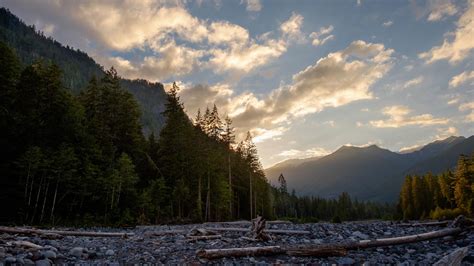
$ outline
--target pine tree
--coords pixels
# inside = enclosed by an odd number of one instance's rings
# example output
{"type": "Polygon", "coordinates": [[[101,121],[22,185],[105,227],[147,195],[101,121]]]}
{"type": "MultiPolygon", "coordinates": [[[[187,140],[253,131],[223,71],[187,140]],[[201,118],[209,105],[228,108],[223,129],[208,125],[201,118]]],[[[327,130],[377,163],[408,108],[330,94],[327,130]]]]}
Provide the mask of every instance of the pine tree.
{"type": "Polygon", "coordinates": [[[471,172],[469,158],[468,160],[467,156],[461,155],[458,161],[455,173],[455,177],[454,196],[456,204],[460,209],[468,210],[469,204],[470,199],[474,196],[471,188],[472,184],[473,177],[473,173],[471,172]]]}

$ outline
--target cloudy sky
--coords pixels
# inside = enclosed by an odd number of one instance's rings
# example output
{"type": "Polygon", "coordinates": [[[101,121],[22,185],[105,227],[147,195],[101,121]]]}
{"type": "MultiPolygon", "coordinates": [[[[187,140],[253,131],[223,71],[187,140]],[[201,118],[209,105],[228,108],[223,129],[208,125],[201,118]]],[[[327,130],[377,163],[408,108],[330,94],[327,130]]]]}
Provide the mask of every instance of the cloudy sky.
{"type": "Polygon", "coordinates": [[[374,144],[396,151],[410,148],[452,135],[474,135],[474,0],[391,1],[351,0],[320,1],[312,0],[198,0],[194,1],[124,0],[79,1],[69,0],[3,0],[0,4],[8,8],[28,24],[34,24],[46,34],[63,43],[88,52],[95,60],[106,67],[115,66],[122,76],[129,78],[143,78],[168,84],[176,80],[181,88],[181,97],[190,116],[194,117],[197,109],[216,104],[221,112],[232,117],[240,135],[248,130],[253,133],[265,168],[284,159],[322,155],[333,151],[342,145],[362,145],[374,144]]]}

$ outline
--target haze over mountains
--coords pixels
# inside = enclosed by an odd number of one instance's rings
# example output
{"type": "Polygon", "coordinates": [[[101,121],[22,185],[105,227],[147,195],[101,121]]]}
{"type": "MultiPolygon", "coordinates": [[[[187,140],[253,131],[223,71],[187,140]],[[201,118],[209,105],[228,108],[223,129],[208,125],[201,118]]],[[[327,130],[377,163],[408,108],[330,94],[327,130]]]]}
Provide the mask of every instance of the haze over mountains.
{"type": "Polygon", "coordinates": [[[278,177],[281,173],[285,176],[289,190],[294,189],[298,195],[311,195],[329,198],[337,197],[340,193],[345,191],[361,200],[370,200],[386,202],[394,202],[398,197],[401,185],[406,174],[424,174],[428,172],[435,174],[454,168],[460,154],[471,155],[474,151],[474,135],[468,138],[452,136],[443,140],[435,141],[424,146],[420,149],[406,153],[393,152],[374,145],[363,147],[343,146],[331,154],[323,157],[309,158],[301,160],[287,160],[265,170],[267,177],[272,184],[277,184],[278,177]]]}

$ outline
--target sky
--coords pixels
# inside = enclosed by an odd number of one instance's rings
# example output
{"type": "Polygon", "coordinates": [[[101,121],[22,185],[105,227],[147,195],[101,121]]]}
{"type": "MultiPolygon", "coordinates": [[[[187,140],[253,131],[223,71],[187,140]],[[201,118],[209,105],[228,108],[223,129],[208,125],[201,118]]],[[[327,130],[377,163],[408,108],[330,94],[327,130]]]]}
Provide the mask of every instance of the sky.
{"type": "Polygon", "coordinates": [[[120,75],[127,78],[141,78],[164,83],[166,88],[175,81],[180,87],[180,96],[190,117],[195,117],[196,111],[216,104],[222,116],[229,115],[233,120],[238,139],[250,131],[258,148],[263,166],[267,167],[286,159],[326,155],[344,145],[362,146],[375,144],[393,151],[402,151],[453,135],[470,136],[474,134],[474,0],[429,0],[425,1],[337,0],[331,1],[295,0],[154,0],[86,0],[1,0],[0,5],[8,8],[28,24],[33,24],[47,35],[62,43],[85,51],[106,68],[114,66],[120,75]]]}

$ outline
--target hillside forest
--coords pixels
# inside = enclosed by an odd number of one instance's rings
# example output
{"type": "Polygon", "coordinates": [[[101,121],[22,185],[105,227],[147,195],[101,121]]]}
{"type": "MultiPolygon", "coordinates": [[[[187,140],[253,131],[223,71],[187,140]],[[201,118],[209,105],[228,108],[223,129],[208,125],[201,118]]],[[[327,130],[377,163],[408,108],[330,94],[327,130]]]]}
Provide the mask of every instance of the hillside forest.
{"type": "Polygon", "coordinates": [[[63,85],[60,67],[50,63],[39,61],[24,66],[12,49],[2,42],[0,48],[1,64],[0,69],[2,137],[1,173],[2,202],[9,202],[2,214],[2,223],[47,224],[122,224],[200,221],[218,221],[234,219],[249,219],[259,214],[269,218],[283,217],[329,219],[336,215],[348,219],[360,219],[380,217],[387,214],[387,207],[372,203],[354,202],[345,193],[337,200],[327,200],[316,198],[299,198],[287,192],[283,175],[280,188],[271,187],[266,180],[250,133],[240,142],[236,143],[231,118],[220,118],[217,106],[207,108],[194,119],[188,117],[179,98],[176,84],[168,93],[165,112],[166,123],[158,136],[144,134],[140,123],[141,109],[133,95],[122,88],[118,73],[112,68],[101,78],[92,78],[84,89],[75,95],[63,85]]]}
{"type": "Polygon", "coordinates": [[[470,157],[461,154],[458,160],[457,165],[454,171],[447,171],[439,175],[435,175],[428,173],[422,176],[416,175],[410,175],[406,176],[400,193],[400,199],[397,208],[398,217],[408,220],[413,219],[423,219],[430,218],[435,219],[452,218],[458,215],[462,214],[474,216],[474,155],[470,157]]]}

